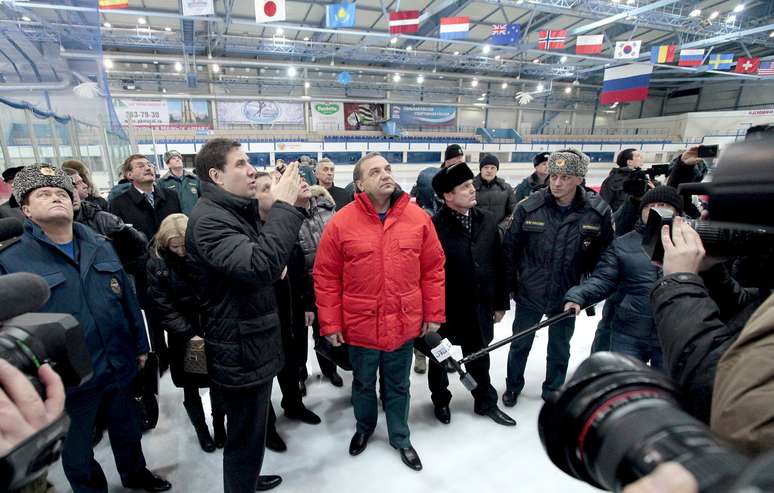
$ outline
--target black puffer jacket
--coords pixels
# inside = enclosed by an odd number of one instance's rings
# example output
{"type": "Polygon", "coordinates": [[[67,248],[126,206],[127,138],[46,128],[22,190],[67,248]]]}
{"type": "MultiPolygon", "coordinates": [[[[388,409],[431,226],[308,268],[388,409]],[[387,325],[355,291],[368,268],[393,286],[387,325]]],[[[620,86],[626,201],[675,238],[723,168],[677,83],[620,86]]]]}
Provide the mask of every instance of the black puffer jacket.
{"type": "Polygon", "coordinates": [[[454,344],[462,344],[466,340],[474,344],[488,344],[493,339],[493,311],[507,311],[510,305],[505,279],[504,264],[500,238],[494,216],[487,211],[475,209],[470,210],[472,222],[471,234],[467,233],[460,222],[445,205],[433,216],[433,222],[446,258],[445,267],[446,282],[445,287],[446,311],[446,323],[442,324],[442,335],[449,338],[454,344]]]}
{"type": "Polygon", "coordinates": [[[536,192],[517,205],[514,214],[514,219],[504,241],[508,286],[516,295],[516,303],[541,312],[554,314],[562,311],[564,296],[569,289],[579,283],[583,275],[592,272],[601,254],[613,239],[610,207],[599,196],[578,187],[569,211],[563,216],[549,188],[536,192]]]}
{"type": "Polygon", "coordinates": [[[201,324],[200,303],[196,293],[192,269],[188,266],[185,259],[173,254],[163,253],[161,257],[151,253],[147,266],[149,307],[160,327],[167,333],[172,382],[178,387],[192,386],[202,388],[208,387],[208,376],[186,373],[183,367],[183,360],[187,342],[195,336],[204,337],[201,324]]]}
{"type": "Polygon", "coordinates": [[[475,177],[473,181],[476,190],[477,208],[486,210],[492,214],[498,224],[502,222],[511,215],[515,206],[515,197],[511,186],[501,178],[495,177],[491,182],[486,182],[480,174],[475,177]]]}
{"type": "Polygon", "coordinates": [[[236,388],[256,386],[273,378],[284,365],[280,333],[280,326],[273,286],[287,264],[303,220],[303,214],[294,207],[278,201],[271,208],[266,225],[261,227],[257,201],[233,195],[210,183],[202,183],[203,195],[192,211],[186,233],[186,249],[196,273],[198,295],[202,302],[209,374],[212,381],[226,387],[236,388]]]}
{"type": "Polygon", "coordinates": [[[327,190],[320,186],[311,186],[312,197],[310,203],[310,207],[307,211],[308,215],[304,220],[299,235],[299,243],[304,255],[307,272],[311,275],[314,264],[315,257],[323,229],[327,223],[333,216],[336,209],[336,205],[333,199],[327,190]]]}
{"type": "Polygon", "coordinates": [[[653,344],[658,345],[658,340],[654,324],[650,302],[650,292],[654,284],[661,276],[661,270],[653,264],[642,248],[642,233],[644,226],[639,224],[638,229],[615,239],[603,253],[593,273],[580,284],[569,290],[565,296],[565,302],[573,302],[583,306],[601,301],[615,295],[615,311],[610,325],[617,332],[641,339],[650,340],[653,344]]]}
{"type": "Polygon", "coordinates": [[[686,410],[702,421],[709,423],[713,387],[717,365],[720,358],[736,339],[749,318],[765,298],[767,293],[759,293],[757,289],[745,289],[733,280],[724,266],[719,265],[699,275],[687,273],[678,273],[667,276],[656,284],[651,294],[651,302],[657,330],[664,354],[664,364],[670,376],[683,390],[686,410]]]}
{"type": "Polygon", "coordinates": [[[143,233],[123,222],[118,216],[104,211],[92,202],[82,201],[78,211],[75,215],[74,220],[89,227],[98,233],[110,238],[125,270],[136,279],[145,279],[145,267],[148,256],[148,240],[143,233]]]}
{"type": "Polygon", "coordinates": [[[613,212],[617,211],[625,202],[629,195],[623,191],[623,184],[630,176],[633,169],[617,167],[611,170],[608,177],[603,182],[600,189],[600,194],[605,201],[609,204],[613,212]]]}

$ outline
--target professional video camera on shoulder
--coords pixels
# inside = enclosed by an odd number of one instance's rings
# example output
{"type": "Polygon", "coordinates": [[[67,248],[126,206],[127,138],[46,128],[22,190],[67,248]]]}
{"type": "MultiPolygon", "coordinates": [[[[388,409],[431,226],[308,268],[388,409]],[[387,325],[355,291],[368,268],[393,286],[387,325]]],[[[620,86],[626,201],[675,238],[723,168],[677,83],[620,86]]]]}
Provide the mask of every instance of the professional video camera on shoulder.
{"type": "MultiPolygon", "coordinates": [[[[48,284],[42,277],[27,273],[18,273],[0,276],[0,342],[0,357],[22,372],[32,384],[42,399],[46,398],[45,389],[37,376],[38,368],[45,363],[49,363],[61,378],[65,386],[78,386],[92,377],[93,369],[84,334],[78,323],[71,315],[47,313],[28,313],[43,306],[49,298],[50,292],[48,284]]],[[[0,491],[15,490],[38,477],[47,467],[59,458],[70,420],[63,414],[58,419],[17,445],[0,459],[0,491]]]]}
{"type": "Polygon", "coordinates": [[[641,197],[647,192],[649,183],[655,181],[658,176],[666,176],[669,171],[669,163],[665,164],[655,164],[648,168],[644,169],[638,168],[632,171],[627,179],[622,183],[622,190],[629,195],[636,197],[641,197]]]}
{"type": "MultiPolygon", "coordinates": [[[[708,195],[709,221],[685,220],[698,232],[708,256],[721,257],[734,257],[756,255],[768,255],[774,252],[774,170],[774,137],[731,144],[720,153],[711,183],[681,184],[678,190],[685,196],[708,195]]],[[[672,215],[667,211],[655,209],[650,213],[642,246],[654,262],[663,260],[663,246],[661,242],[661,228],[668,223],[671,227],[672,215]]]]}

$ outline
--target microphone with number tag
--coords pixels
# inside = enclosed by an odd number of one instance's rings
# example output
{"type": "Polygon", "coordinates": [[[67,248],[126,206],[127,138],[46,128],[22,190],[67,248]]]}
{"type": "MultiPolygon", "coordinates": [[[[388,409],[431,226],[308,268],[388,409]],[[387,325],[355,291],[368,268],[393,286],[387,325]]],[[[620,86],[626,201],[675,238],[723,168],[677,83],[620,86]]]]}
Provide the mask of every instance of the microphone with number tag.
{"type": "Polygon", "coordinates": [[[450,352],[451,344],[447,339],[443,339],[440,335],[435,332],[429,332],[424,337],[424,341],[429,347],[434,357],[441,365],[454,370],[459,374],[461,382],[467,390],[472,391],[477,387],[476,381],[466,372],[462,368],[456,360],[452,356],[450,352]]]}

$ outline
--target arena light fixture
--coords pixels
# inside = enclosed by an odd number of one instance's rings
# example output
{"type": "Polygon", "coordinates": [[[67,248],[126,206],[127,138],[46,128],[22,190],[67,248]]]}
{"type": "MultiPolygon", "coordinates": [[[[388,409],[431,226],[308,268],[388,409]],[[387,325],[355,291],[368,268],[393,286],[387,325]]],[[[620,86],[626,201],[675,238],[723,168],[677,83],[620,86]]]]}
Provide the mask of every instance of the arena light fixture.
{"type": "Polygon", "coordinates": [[[709,18],[710,20],[714,20],[715,19],[720,15],[719,11],[714,11],[710,14],[709,18]]]}
{"type": "Polygon", "coordinates": [[[103,25],[103,27],[108,28],[108,29],[112,27],[112,24],[108,22],[104,22],[103,25]]]}
{"type": "Polygon", "coordinates": [[[411,52],[413,49],[414,48],[410,45],[406,46],[406,52],[411,52]]]}
{"type": "Polygon", "coordinates": [[[174,70],[177,72],[181,72],[183,68],[182,64],[179,62],[175,62],[174,66],[174,70]]]}
{"type": "Polygon", "coordinates": [[[112,60],[112,59],[107,58],[103,60],[103,65],[105,69],[111,69],[114,67],[114,63],[112,60]]]}
{"type": "Polygon", "coordinates": [[[537,92],[542,92],[544,89],[544,85],[541,83],[539,83],[536,87],[537,92]]]}
{"type": "Polygon", "coordinates": [[[390,40],[390,44],[394,45],[397,44],[398,40],[398,38],[396,37],[392,37],[390,40]]]}
{"type": "Polygon", "coordinates": [[[425,80],[423,75],[419,75],[416,80],[417,84],[423,84],[424,80],[425,80]]]}
{"type": "Polygon", "coordinates": [[[143,17],[139,17],[137,20],[137,23],[140,25],[145,25],[147,24],[147,20],[143,17]]]}
{"type": "Polygon", "coordinates": [[[769,35],[770,38],[774,38],[774,31],[772,31],[769,35]]]}
{"type": "Polygon", "coordinates": [[[502,58],[501,57],[500,55],[496,55],[494,58],[494,60],[498,61],[502,58]]]}
{"type": "Polygon", "coordinates": [[[486,54],[490,53],[491,49],[492,48],[488,45],[484,45],[482,48],[482,52],[485,54],[486,54]]]}
{"type": "Polygon", "coordinates": [[[172,30],[172,28],[168,26],[166,26],[165,28],[164,26],[164,31],[169,32],[173,31],[172,30]]]}
{"type": "Polygon", "coordinates": [[[566,63],[568,59],[567,56],[563,56],[560,58],[560,62],[562,63],[566,63]]]}
{"type": "Polygon", "coordinates": [[[212,64],[211,67],[212,72],[215,73],[219,73],[220,71],[220,66],[217,64],[212,64]]]}
{"type": "Polygon", "coordinates": [[[455,56],[457,56],[461,53],[458,51],[454,51],[453,54],[455,56]]]}
{"type": "Polygon", "coordinates": [[[290,77],[295,77],[297,74],[297,70],[294,66],[290,66],[287,70],[287,75],[290,77]]]}
{"type": "Polygon", "coordinates": [[[471,86],[473,87],[477,87],[479,83],[480,82],[476,79],[473,79],[471,82],[471,86]]]}
{"type": "Polygon", "coordinates": [[[572,91],[572,87],[570,86],[566,86],[568,87],[565,87],[564,91],[566,94],[570,94],[572,91]]]}
{"type": "Polygon", "coordinates": [[[507,82],[503,82],[501,85],[501,89],[506,89],[508,88],[508,84],[507,82]]]}
{"type": "Polygon", "coordinates": [[[31,22],[31,18],[25,15],[21,17],[21,20],[25,22],[31,22]]]}
{"type": "Polygon", "coordinates": [[[275,33],[277,36],[281,36],[284,35],[284,29],[280,27],[278,28],[276,28],[275,33]]]}
{"type": "Polygon", "coordinates": [[[629,5],[633,5],[634,4],[636,0],[627,0],[627,2],[625,2],[629,5]]]}
{"type": "Polygon", "coordinates": [[[304,87],[307,89],[311,87],[311,86],[310,82],[306,81],[304,84],[304,87]]]}
{"type": "Polygon", "coordinates": [[[745,6],[744,4],[739,4],[734,7],[733,12],[736,13],[742,12],[744,10],[745,6]]]}
{"type": "Polygon", "coordinates": [[[304,43],[305,42],[307,42],[311,39],[308,37],[309,36],[303,38],[304,43]]]}
{"type": "Polygon", "coordinates": [[[725,23],[729,24],[733,24],[736,20],[736,15],[732,15],[734,14],[730,15],[725,19],[725,23]]]}
{"type": "Polygon", "coordinates": [[[701,9],[694,9],[689,13],[689,17],[698,17],[701,13],[701,9]]]}
{"type": "Polygon", "coordinates": [[[396,73],[397,74],[394,74],[392,78],[393,82],[397,83],[400,82],[401,78],[401,75],[396,73]]]}
{"type": "Polygon", "coordinates": [[[541,63],[541,60],[538,58],[534,58],[532,62],[535,64],[537,64],[541,63]]]}
{"type": "Polygon", "coordinates": [[[166,94],[167,90],[166,88],[162,88],[161,91],[162,93],[166,94]]]}

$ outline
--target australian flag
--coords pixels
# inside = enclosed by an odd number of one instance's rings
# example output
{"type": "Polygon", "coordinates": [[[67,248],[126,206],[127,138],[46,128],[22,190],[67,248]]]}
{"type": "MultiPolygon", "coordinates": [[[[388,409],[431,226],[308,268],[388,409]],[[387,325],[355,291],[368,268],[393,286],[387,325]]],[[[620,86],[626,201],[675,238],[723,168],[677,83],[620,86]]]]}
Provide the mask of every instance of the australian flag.
{"type": "Polygon", "coordinates": [[[492,26],[490,38],[490,43],[494,45],[509,45],[518,42],[520,38],[521,25],[514,23],[512,24],[496,24],[492,26]]]}

